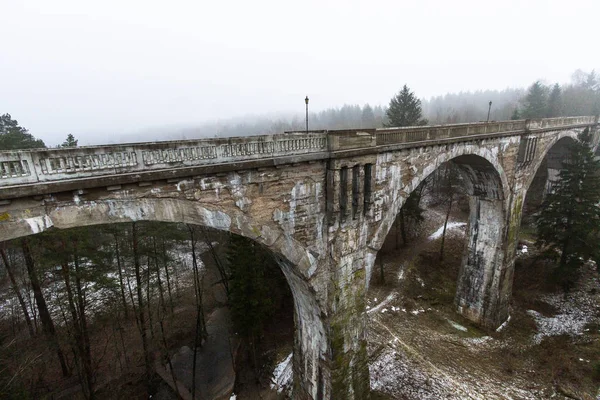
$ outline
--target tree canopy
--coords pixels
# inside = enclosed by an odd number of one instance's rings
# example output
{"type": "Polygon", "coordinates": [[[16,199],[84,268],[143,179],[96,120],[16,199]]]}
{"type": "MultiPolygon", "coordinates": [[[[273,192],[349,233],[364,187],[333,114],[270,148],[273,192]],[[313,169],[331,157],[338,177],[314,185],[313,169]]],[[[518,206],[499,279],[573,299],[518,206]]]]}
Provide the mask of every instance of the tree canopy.
{"type": "Polygon", "coordinates": [[[427,120],[422,117],[422,113],[421,102],[409,88],[406,84],[405,84],[400,92],[390,100],[390,103],[386,113],[388,121],[384,126],[392,127],[414,126],[427,124],[427,120]]]}
{"type": "Polygon", "coordinates": [[[579,136],[579,140],[571,145],[571,154],[562,163],[562,168],[559,173],[559,180],[553,183],[553,188],[545,200],[536,222],[538,234],[538,245],[549,248],[548,254],[551,258],[558,259],[558,265],[556,271],[558,279],[567,291],[574,282],[579,268],[584,262],[597,254],[597,237],[600,224],[600,213],[598,205],[600,201],[600,161],[596,160],[590,147],[591,135],[587,129],[579,136]]]}
{"type": "Polygon", "coordinates": [[[78,143],[78,141],[72,134],[68,134],[67,138],[66,139],[61,145],[61,147],[77,147],[78,143]]]}
{"type": "Polygon", "coordinates": [[[530,86],[526,95],[523,101],[523,107],[520,115],[524,118],[542,118],[546,116],[548,105],[548,88],[539,81],[536,81],[530,86]]]}
{"type": "Polygon", "coordinates": [[[11,114],[0,115],[0,150],[14,150],[18,149],[41,148],[47,147],[41,139],[37,139],[32,135],[28,133],[27,129],[20,126],[16,120],[12,119],[11,114]]]}

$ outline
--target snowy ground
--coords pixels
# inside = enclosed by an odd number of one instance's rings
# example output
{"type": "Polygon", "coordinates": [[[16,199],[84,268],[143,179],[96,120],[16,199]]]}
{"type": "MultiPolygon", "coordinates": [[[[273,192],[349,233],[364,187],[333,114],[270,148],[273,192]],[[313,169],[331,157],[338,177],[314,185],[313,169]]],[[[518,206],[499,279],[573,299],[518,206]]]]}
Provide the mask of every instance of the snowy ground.
{"type": "MultiPolygon", "coordinates": [[[[562,294],[541,294],[538,300],[556,311],[552,313],[524,309],[511,311],[520,315],[520,322],[511,321],[499,332],[488,333],[479,330],[453,312],[451,304],[431,300],[437,297],[443,298],[439,280],[430,280],[435,276],[435,267],[426,273],[414,266],[413,258],[421,251],[437,251],[439,247],[436,242],[441,236],[443,220],[436,211],[427,211],[427,226],[421,234],[421,248],[407,252],[407,259],[400,254],[384,264],[388,278],[385,286],[371,285],[368,299],[370,374],[372,390],[394,399],[420,400],[433,399],[567,399],[567,395],[582,399],[600,399],[600,392],[579,393],[545,380],[543,374],[535,370],[535,360],[526,358],[536,353],[540,343],[546,338],[564,335],[587,345],[600,340],[600,332],[592,332],[600,321],[600,285],[596,271],[589,273],[575,292],[566,301],[562,294]],[[533,319],[535,327],[528,331],[521,329],[523,317],[533,319]],[[414,296],[421,289],[423,294],[414,296]]],[[[460,236],[464,237],[465,223],[453,221],[447,225],[447,234],[456,248],[461,244],[460,236]]],[[[578,359],[582,364],[594,362],[593,357],[578,359]]],[[[524,256],[529,250],[519,252],[524,256]]]]}

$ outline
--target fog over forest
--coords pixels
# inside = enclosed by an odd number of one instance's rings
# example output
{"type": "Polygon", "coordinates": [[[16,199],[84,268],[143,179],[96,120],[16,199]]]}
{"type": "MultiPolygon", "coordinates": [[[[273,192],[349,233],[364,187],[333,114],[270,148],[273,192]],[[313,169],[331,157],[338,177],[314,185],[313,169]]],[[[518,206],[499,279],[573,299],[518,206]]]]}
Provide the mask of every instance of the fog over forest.
{"type": "MultiPolygon", "coordinates": [[[[172,126],[158,127],[122,135],[118,139],[102,137],[89,144],[115,143],[203,138],[208,137],[226,137],[281,133],[287,131],[301,131],[305,129],[305,112],[296,113],[274,113],[267,115],[247,115],[191,126],[172,126]]],[[[529,86],[525,88],[507,88],[503,90],[486,90],[471,92],[450,93],[429,98],[421,98],[423,114],[430,124],[441,124],[485,121],[490,110],[490,120],[505,120],[528,117],[520,114],[518,110],[524,108],[529,86]],[[490,100],[493,106],[489,110],[490,100]]],[[[379,128],[385,126],[387,103],[376,104],[347,104],[315,112],[310,111],[311,103],[309,102],[309,130],[371,128],[379,128]]],[[[560,108],[557,115],[572,116],[579,115],[596,115],[600,106],[600,98],[599,75],[594,71],[583,71],[578,69],[572,75],[570,83],[560,85],[560,108]]],[[[545,97],[549,97],[554,84],[542,80],[538,81],[543,88],[545,97]]],[[[390,93],[390,99],[400,89],[401,84],[396,91],[390,93]]],[[[556,115],[541,115],[542,118],[556,115]]],[[[303,105],[300,101],[300,108],[304,111],[303,105]]],[[[88,144],[85,139],[81,142],[88,144]]]]}

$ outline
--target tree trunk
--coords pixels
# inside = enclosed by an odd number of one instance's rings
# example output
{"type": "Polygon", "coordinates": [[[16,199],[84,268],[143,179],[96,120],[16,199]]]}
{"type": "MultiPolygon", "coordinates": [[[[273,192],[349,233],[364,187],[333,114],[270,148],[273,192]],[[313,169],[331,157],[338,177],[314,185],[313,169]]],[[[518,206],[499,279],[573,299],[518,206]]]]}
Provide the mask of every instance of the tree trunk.
{"type": "Polygon", "coordinates": [[[165,240],[163,236],[162,241],[162,258],[164,266],[166,278],[168,294],[169,298],[169,302],[171,313],[175,312],[174,311],[174,306],[172,294],[170,276],[168,268],[165,240]]]}
{"type": "MultiPolygon", "coordinates": [[[[163,312],[166,312],[166,305],[164,299],[163,287],[161,278],[160,273],[159,259],[157,251],[156,241],[156,237],[152,236],[153,243],[154,257],[156,273],[157,277],[157,282],[159,290],[159,306],[163,308],[163,312]]],[[[159,318],[159,320],[161,320],[162,321],[163,320],[159,318]]]]}
{"type": "Polygon", "coordinates": [[[139,321],[139,328],[141,336],[144,356],[146,377],[148,390],[150,393],[151,389],[151,365],[146,333],[146,325],[144,311],[144,304],[142,288],[142,279],[140,269],[140,262],[138,248],[138,242],[136,224],[135,221],[132,225],[132,234],[133,252],[137,289],[139,321]]]}
{"type": "MultiPolygon", "coordinates": [[[[80,377],[82,389],[85,397],[87,399],[91,398],[92,388],[86,369],[85,354],[85,347],[81,329],[80,319],[78,316],[70,281],[70,270],[68,260],[67,260],[62,263],[61,271],[65,285],[65,289],[67,296],[69,310],[72,319],[73,333],[75,344],[73,351],[78,373],[80,377]]],[[[67,320],[65,315],[65,325],[68,326],[67,320]]]]}
{"type": "Polygon", "coordinates": [[[26,321],[31,338],[35,336],[35,333],[33,325],[27,309],[27,306],[21,293],[16,281],[12,267],[7,257],[5,249],[0,248],[0,253],[11,282],[12,287],[17,297],[23,312],[24,317],[26,321]]]}
{"type": "Polygon", "coordinates": [[[64,377],[70,376],[64,355],[57,340],[55,328],[45,301],[41,287],[35,271],[35,266],[28,243],[27,239],[22,239],[21,243],[27,269],[39,313],[43,331],[48,338],[52,346],[55,350],[61,366],[61,370],[64,377]]]}
{"type": "Polygon", "coordinates": [[[188,225],[188,227],[190,234],[193,268],[194,281],[196,304],[197,310],[196,329],[194,343],[193,365],[192,372],[192,398],[195,399],[196,387],[196,368],[197,352],[198,348],[202,346],[202,342],[207,336],[206,326],[204,318],[202,299],[202,289],[199,274],[196,255],[195,251],[196,241],[194,234],[194,230],[192,226],[188,225]]]}
{"type": "Polygon", "coordinates": [[[128,308],[126,299],[125,290],[123,279],[121,260],[120,253],[119,242],[117,234],[115,232],[114,236],[115,240],[115,246],[116,256],[118,271],[120,287],[122,301],[124,309],[124,313],[125,319],[128,319],[128,308]]]}
{"type": "Polygon", "coordinates": [[[226,293],[228,299],[229,297],[229,283],[226,270],[218,255],[212,244],[212,242],[209,237],[208,233],[205,227],[201,227],[202,231],[203,231],[204,237],[205,242],[209,248],[212,257],[216,265],[220,275],[221,281],[226,293]]]}
{"type": "Polygon", "coordinates": [[[406,246],[407,242],[407,237],[405,223],[404,209],[402,208],[401,207],[400,214],[400,229],[402,236],[403,241],[403,245],[406,246]]]}
{"type": "Polygon", "coordinates": [[[85,310],[85,297],[82,286],[81,279],[81,274],[78,255],[77,240],[73,242],[74,255],[75,275],[79,314],[79,320],[83,349],[82,358],[85,376],[89,389],[89,399],[95,398],[93,389],[94,381],[91,354],[91,348],[89,336],[89,332],[85,310]]]}
{"type": "Polygon", "coordinates": [[[146,299],[148,312],[148,317],[150,333],[152,339],[154,339],[154,327],[152,315],[151,304],[151,294],[150,290],[151,282],[150,277],[151,279],[151,273],[150,258],[148,255],[147,260],[147,268],[146,273],[147,271],[146,299]]]}
{"type": "Polygon", "coordinates": [[[380,272],[380,276],[381,284],[383,285],[385,282],[384,269],[384,265],[383,256],[381,253],[379,258],[380,272]]]}
{"type": "Polygon", "coordinates": [[[445,237],[447,226],[448,221],[449,219],[452,207],[453,199],[453,193],[450,193],[450,197],[447,210],[443,228],[441,244],[440,251],[440,261],[442,261],[444,256],[444,251],[445,237]]]}

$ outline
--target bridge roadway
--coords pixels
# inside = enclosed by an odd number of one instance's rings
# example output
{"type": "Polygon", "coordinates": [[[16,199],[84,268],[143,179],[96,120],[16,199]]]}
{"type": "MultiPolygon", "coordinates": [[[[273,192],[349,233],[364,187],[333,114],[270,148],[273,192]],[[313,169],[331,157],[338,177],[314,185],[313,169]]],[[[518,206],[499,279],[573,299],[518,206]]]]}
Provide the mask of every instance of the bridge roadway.
{"type": "Polygon", "coordinates": [[[530,200],[541,197],[533,189],[545,186],[568,152],[568,145],[585,129],[591,129],[596,147],[599,139],[598,118],[587,116],[400,128],[297,132],[258,136],[0,152],[0,242],[49,230],[97,224],[149,220],[198,224],[247,236],[271,250],[290,284],[295,303],[294,396],[300,399],[368,399],[369,385],[366,345],[365,297],[375,258],[405,200],[420,183],[446,161],[454,162],[461,172],[470,204],[466,246],[459,274],[455,299],[456,311],[485,328],[492,330],[507,320],[511,295],[514,261],[522,210],[531,186],[530,200]]]}

